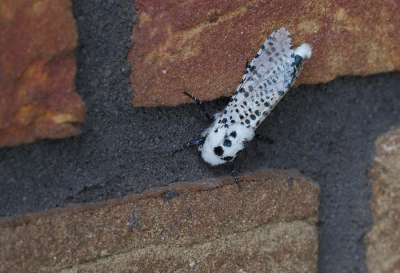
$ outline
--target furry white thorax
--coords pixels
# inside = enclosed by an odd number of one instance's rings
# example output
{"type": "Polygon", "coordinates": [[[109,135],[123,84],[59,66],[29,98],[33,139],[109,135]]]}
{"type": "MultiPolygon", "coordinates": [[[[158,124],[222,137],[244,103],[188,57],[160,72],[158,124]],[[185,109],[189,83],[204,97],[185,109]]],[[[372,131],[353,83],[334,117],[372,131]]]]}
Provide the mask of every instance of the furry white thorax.
{"type": "Polygon", "coordinates": [[[303,58],[310,58],[311,56],[312,51],[312,47],[309,45],[305,43],[302,44],[302,45],[295,49],[294,54],[297,55],[301,56],[303,58]]]}
{"type": "Polygon", "coordinates": [[[222,113],[222,112],[215,115],[215,120],[212,125],[203,132],[201,136],[206,137],[205,142],[199,147],[199,151],[200,151],[204,160],[208,163],[213,166],[219,165],[233,160],[244,147],[246,141],[251,141],[255,134],[253,127],[246,128],[245,126],[238,124],[229,125],[229,128],[221,127],[221,124],[218,122],[222,113]],[[223,150],[223,154],[219,156],[214,151],[215,147],[221,147],[223,150]],[[224,142],[228,140],[231,142],[231,147],[224,146],[224,142]],[[234,133],[235,131],[237,136],[233,137],[234,133]],[[218,128],[217,132],[214,131],[218,128]]]}

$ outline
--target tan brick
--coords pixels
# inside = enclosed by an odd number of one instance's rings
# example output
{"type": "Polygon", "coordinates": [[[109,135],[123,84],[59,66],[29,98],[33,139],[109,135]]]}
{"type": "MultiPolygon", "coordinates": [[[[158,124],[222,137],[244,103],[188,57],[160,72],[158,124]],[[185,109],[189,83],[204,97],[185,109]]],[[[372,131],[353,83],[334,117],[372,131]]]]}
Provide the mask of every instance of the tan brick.
{"type": "Polygon", "coordinates": [[[247,272],[267,269],[271,272],[316,272],[318,240],[315,226],[318,216],[318,202],[319,186],[305,179],[297,171],[269,170],[250,175],[239,176],[244,191],[239,192],[231,177],[207,180],[194,183],[177,183],[164,188],[151,189],[140,195],[134,194],[118,200],[112,200],[105,202],[19,216],[0,222],[0,272],[27,272],[38,269],[43,271],[54,272],[64,269],[68,272],[98,272],[100,268],[110,272],[127,272],[132,269],[138,272],[164,272],[168,270],[221,271],[243,270],[247,272]],[[179,196],[165,201],[165,194],[170,190],[177,192],[179,196]]]}
{"type": "Polygon", "coordinates": [[[400,69],[400,48],[397,43],[400,39],[400,2],[390,0],[365,2],[361,5],[353,1],[327,1],[323,0],[301,1],[264,0],[250,1],[241,0],[235,1],[177,1],[148,0],[135,2],[139,23],[133,30],[132,38],[135,45],[128,56],[132,67],[131,79],[134,90],[133,105],[138,106],[173,105],[191,101],[181,93],[185,90],[194,94],[201,100],[211,100],[221,96],[231,96],[243,75],[246,59],[251,60],[269,34],[283,26],[291,32],[295,48],[305,41],[313,46],[313,53],[296,84],[307,84],[327,82],[341,75],[366,75],[400,69]]]}
{"type": "Polygon", "coordinates": [[[363,240],[368,245],[367,252],[367,264],[369,272],[380,273],[391,273],[400,272],[400,174],[400,127],[387,133],[376,141],[377,154],[374,160],[374,165],[370,172],[370,176],[372,183],[373,196],[371,199],[371,208],[373,219],[373,228],[363,240]]]}
{"type": "Polygon", "coordinates": [[[219,236],[209,241],[186,245],[176,245],[167,243],[148,246],[137,250],[108,257],[92,262],[66,269],[61,271],[66,273],[89,272],[121,272],[229,272],[316,272],[317,231],[311,224],[296,219],[295,221],[264,224],[249,230],[242,232],[219,236]]]}
{"type": "Polygon", "coordinates": [[[60,138],[77,134],[80,130],[79,123],[83,122],[85,115],[85,105],[75,90],[74,78],[76,73],[76,67],[74,52],[77,42],[77,30],[72,13],[70,0],[2,0],[0,4],[0,20],[1,24],[0,49],[0,147],[16,145],[31,142],[39,138],[60,138]]]}

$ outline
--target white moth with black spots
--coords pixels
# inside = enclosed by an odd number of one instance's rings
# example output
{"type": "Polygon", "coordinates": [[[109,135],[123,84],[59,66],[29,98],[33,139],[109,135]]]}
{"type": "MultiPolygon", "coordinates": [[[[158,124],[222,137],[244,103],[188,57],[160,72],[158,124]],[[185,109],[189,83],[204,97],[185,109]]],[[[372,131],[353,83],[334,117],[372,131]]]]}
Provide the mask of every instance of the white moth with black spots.
{"type": "MultiPolygon", "coordinates": [[[[244,147],[246,143],[252,140],[255,135],[255,130],[274,108],[292,86],[295,82],[305,63],[311,56],[312,50],[311,46],[305,43],[293,50],[290,33],[283,27],[274,32],[268,37],[255,56],[251,63],[247,66],[243,77],[237,89],[231,98],[229,103],[223,111],[215,115],[212,125],[202,133],[202,138],[187,144],[172,153],[171,156],[176,152],[193,145],[200,145],[198,149],[201,153],[204,160],[211,165],[214,166],[229,162],[236,182],[240,191],[241,189],[234,170],[233,160],[244,147]]],[[[203,104],[193,96],[185,92],[185,94],[190,96],[199,104],[209,120],[213,120],[206,111],[203,104]]]]}

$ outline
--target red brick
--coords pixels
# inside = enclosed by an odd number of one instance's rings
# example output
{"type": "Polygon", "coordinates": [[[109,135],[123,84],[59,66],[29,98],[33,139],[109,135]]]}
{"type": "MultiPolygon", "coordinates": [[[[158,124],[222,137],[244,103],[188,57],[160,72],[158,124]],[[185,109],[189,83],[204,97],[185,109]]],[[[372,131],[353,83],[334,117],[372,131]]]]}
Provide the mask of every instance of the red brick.
{"type": "Polygon", "coordinates": [[[31,142],[39,138],[58,138],[70,136],[79,133],[79,123],[83,122],[85,115],[85,105],[75,90],[74,79],[76,72],[76,65],[74,55],[74,50],[77,44],[77,29],[71,12],[71,0],[3,0],[0,7],[0,24],[2,29],[0,39],[0,147],[16,145],[31,142]]]}
{"type": "Polygon", "coordinates": [[[283,1],[279,0],[235,1],[212,0],[206,1],[190,1],[138,0],[135,4],[139,23],[133,30],[132,38],[135,45],[128,56],[132,69],[131,78],[134,91],[133,105],[138,106],[173,105],[191,101],[181,93],[185,90],[194,94],[201,100],[211,100],[221,96],[231,96],[242,76],[247,58],[251,60],[269,34],[283,26],[290,30],[295,48],[305,41],[313,46],[313,53],[296,84],[312,84],[330,81],[340,75],[366,75],[400,69],[400,48],[398,44],[400,40],[400,5],[398,1],[388,0],[377,2],[365,2],[361,5],[350,1],[283,1]]]}

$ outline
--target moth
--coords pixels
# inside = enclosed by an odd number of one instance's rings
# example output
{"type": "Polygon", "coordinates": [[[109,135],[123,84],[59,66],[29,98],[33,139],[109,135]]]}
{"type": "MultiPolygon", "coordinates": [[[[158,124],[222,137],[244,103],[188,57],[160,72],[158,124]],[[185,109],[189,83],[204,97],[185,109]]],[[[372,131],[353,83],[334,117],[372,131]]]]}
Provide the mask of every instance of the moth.
{"type": "Polygon", "coordinates": [[[198,149],[201,153],[203,160],[213,166],[229,162],[234,179],[241,191],[241,187],[236,175],[233,162],[236,157],[253,138],[258,127],[293,85],[307,60],[311,57],[312,47],[305,43],[293,51],[291,37],[286,28],[282,27],[274,32],[268,37],[255,56],[250,65],[246,65],[246,69],[238,87],[223,111],[218,113],[212,118],[207,112],[202,102],[188,93],[184,92],[198,103],[209,120],[214,123],[202,133],[201,138],[185,145],[174,151],[170,156],[190,146],[199,145],[198,149]]]}

